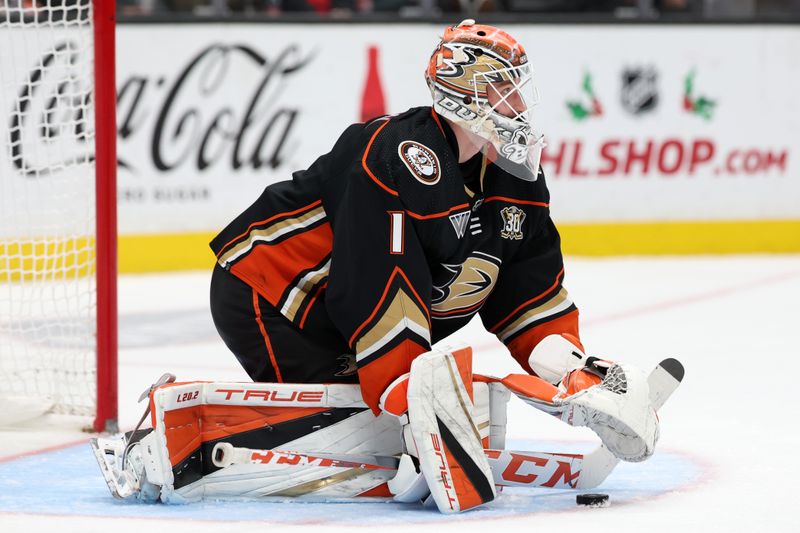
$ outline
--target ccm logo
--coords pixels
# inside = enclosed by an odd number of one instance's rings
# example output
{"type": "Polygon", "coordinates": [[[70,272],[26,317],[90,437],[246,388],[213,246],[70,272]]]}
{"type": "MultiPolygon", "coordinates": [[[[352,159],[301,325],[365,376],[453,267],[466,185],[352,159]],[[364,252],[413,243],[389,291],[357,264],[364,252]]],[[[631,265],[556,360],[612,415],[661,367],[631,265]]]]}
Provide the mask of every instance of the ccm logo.
{"type": "Polygon", "coordinates": [[[441,446],[438,436],[435,434],[430,434],[431,439],[435,455],[437,456],[440,462],[439,468],[442,484],[451,509],[454,509],[453,504],[457,500],[451,493],[453,488],[450,480],[450,476],[446,461],[441,446]]]}
{"type": "Polygon", "coordinates": [[[294,402],[317,403],[323,399],[324,392],[320,391],[293,391],[280,395],[279,391],[237,389],[218,389],[214,392],[225,393],[226,395],[225,400],[231,400],[236,394],[238,400],[240,394],[242,400],[255,399],[261,398],[263,401],[284,402],[294,402]]]}

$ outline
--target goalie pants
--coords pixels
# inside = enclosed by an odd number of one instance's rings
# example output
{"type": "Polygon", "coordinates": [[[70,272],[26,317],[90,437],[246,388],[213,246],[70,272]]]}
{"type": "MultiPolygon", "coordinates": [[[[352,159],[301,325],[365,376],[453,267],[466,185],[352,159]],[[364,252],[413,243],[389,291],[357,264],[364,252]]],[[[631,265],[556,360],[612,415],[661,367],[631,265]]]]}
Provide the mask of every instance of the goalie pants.
{"type": "Polygon", "coordinates": [[[355,356],[351,354],[346,342],[330,320],[321,302],[312,307],[302,330],[286,318],[251,287],[216,264],[213,272],[210,293],[211,313],[218,333],[250,377],[257,382],[322,383],[344,382],[357,383],[355,356]]]}

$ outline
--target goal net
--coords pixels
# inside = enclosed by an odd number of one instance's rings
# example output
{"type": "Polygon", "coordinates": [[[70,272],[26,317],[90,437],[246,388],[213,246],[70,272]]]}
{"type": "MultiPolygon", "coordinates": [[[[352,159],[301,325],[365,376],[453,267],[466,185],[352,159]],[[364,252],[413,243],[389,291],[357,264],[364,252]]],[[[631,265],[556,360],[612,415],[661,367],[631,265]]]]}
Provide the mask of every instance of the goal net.
{"type": "Polygon", "coordinates": [[[113,104],[113,0],[56,0],[0,0],[0,402],[0,425],[48,411],[95,417],[95,430],[106,429],[116,419],[115,227],[115,203],[114,146],[115,126],[113,104]],[[111,109],[109,113],[107,89],[110,75],[111,109]],[[110,48],[96,57],[100,47],[110,48]]]}

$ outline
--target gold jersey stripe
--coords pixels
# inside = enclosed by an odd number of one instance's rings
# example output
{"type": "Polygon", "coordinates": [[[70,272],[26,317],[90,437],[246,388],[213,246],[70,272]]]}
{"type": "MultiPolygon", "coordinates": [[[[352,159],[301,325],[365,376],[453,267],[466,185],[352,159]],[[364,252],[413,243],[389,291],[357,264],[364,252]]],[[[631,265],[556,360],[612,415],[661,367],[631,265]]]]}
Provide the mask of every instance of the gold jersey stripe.
{"type": "Polygon", "coordinates": [[[375,324],[360,337],[356,344],[356,350],[358,361],[377,351],[395,337],[389,335],[395,330],[399,332],[405,329],[409,329],[429,339],[428,324],[425,314],[416,303],[414,299],[401,289],[398,289],[390,304],[375,324]]]}

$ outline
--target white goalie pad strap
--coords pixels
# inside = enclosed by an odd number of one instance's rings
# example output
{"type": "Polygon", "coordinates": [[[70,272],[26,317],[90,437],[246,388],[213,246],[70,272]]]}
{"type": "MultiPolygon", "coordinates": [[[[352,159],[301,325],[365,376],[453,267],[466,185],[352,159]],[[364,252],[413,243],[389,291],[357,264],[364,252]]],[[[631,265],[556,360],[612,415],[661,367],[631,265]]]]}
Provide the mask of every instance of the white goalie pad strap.
{"type": "Polygon", "coordinates": [[[381,469],[362,467],[355,463],[344,465],[325,459],[268,450],[247,450],[244,455],[223,468],[205,476],[197,482],[176,491],[168,501],[172,503],[198,500],[203,498],[226,499],[257,498],[285,500],[289,498],[305,501],[323,502],[349,500],[384,484],[396,474],[393,468],[381,469]]]}
{"type": "MultiPolygon", "coordinates": [[[[507,404],[510,399],[511,393],[507,388],[500,383],[487,383],[486,386],[488,391],[489,401],[489,419],[490,423],[489,432],[489,448],[499,450],[505,449],[507,422],[507,404]]],[[[480,419],[477,413],[479,385],[484,385],[479,383],[475,383],[476,414],[476,418],[480,419]]],[[[485,435],[481,433],[482,439],[485,435]]],[[[480,423],[479,426],[479,431],[481,431],[480,423]]]]}
{"type": "MultiPolygon", "coordinates": [[[[169,405],[169,399],[174,398],[171,392],[168,396],[162,389],[158,389],[151,394],[151,405],[153,421],[153,430],[149,436],[151,441],[146,451],[149,459],[145,464],[150,464],[150,468],[145,467],[148,481],[161,487],[160,497],[162,501],[169,502],[174,493],[174,479],[167,440],[165,414],[169,409],[165,408],[165,404],[169,405]]],[[[202,396],[199,392],[202,384],[189,384],[198,387],[193,390],[187,385],[193,396],[196,391],[199,398],[188,400],[198,405],[202,402],[202,396]]],[[[181,389],[185,386],[177,385],[169,388],[181,389]]]]}
{"type": "Polygon", "coordinates": [[[420,462],[420,467],[439,510],[444,513],[460,512],[476,507],[494,499],[496,494],[490,467],[484,454],[480,434],[473,420],[473,407],[452,354],[438,350],[434,350],[416,358],[412,363],[408,389],[409,421],[420,462]]]}
{"type": "Polygon", "coordinates": [[[646,374],[637,368],[626,365],[615,364],[609,369],[603,382],[596,386],[589,388],[563,400],[564,411],[561,416],[562,420],[574,426],[586,426],[593,430],[613,454],[620,459],[631,462],[643,461],[653,454],[659,434],[658,419],[650,400],[650,392],[646,374]]]}
{"type": "Polygon", "coordinates": [[[481,442],[485,447],[489,447],[492,421],[491,418],[491,398],[488,384],[479,382],[473,383],[473,399],[471,411],[475,427],[476,425],[481,442]]]}

